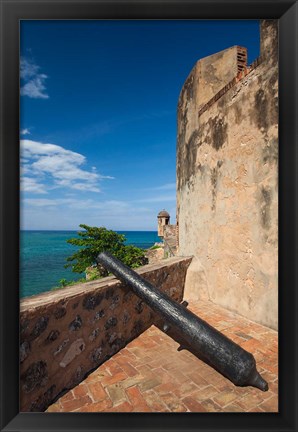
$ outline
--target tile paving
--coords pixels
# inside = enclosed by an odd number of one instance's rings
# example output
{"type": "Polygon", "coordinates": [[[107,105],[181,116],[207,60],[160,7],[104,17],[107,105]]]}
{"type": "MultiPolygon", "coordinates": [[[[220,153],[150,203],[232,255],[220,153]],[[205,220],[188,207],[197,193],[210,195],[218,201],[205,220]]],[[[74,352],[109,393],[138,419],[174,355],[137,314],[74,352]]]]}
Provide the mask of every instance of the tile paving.
{"type": "Polygon", "coordinates": [[[269,390],[264,392],[252,387],[236,387],[228,380],[187,350],[177,351],[179,344],[156,327],[152,326],[87,377],[84,381],[64,395],[48,408],[46,412],[278,412],[278,332],[253,322],[210,302],[199,301],[189,305],[189,309],[254,355],[256,359],[258,370],[269,383],[269,390]]]}

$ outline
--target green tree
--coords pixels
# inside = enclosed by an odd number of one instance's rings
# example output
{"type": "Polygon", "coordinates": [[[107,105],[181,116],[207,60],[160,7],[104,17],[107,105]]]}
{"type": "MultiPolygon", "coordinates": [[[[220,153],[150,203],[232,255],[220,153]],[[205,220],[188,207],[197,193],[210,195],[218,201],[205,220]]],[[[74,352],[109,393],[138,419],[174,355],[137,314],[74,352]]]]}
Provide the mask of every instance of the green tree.
{"type": "Polygon", "coordinates": [[[145,264],[148,262],[145,256],[145,252],[144,250],[131,245],[124,245],[126,239],[124,235],[116,233],[115,231],[109,230],[103,227],[91,227],[82,223],[80,226],[84,230],[78,232],[78,238],[72,238],[67,240],[68,243],[80,247],[80,249],[67,259],[68,264],[64,267],[71,267],[73,272],[81,273],[85,271],[87,267],[94,265],[97,266],[100,276],[107,276],[108,272],[101,266],[96,264],[96,258],[100,252],[104,251],[109,252],[127,265],[134,268],[145,264]]]}

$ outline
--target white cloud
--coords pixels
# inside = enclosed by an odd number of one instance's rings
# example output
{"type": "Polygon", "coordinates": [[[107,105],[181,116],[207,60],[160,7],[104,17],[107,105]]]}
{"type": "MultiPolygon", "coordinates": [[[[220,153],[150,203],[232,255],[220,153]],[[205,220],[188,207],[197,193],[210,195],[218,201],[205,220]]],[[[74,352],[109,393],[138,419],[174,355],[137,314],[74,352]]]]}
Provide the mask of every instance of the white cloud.
{"type": "Polygon", "coordinates": [[[83,161],[85,160],[85,157],[79,154],[63,148],[63,147],[53,144],[47,144],[35,141],[25,139],[21,141],[21,147],[22,153],[24,157],[31,157],[37,155],[53,155],[58,153],[60,154],[64,154],[83,161]]]}
{"type": "Polygon", "coordinates": [[[46,92],[45,82],[48,76],[39,72],[40,67],[29,60],[21,57],[20,64],[20,77],[23,82],[20,91],[21,96],[26,96],[37,99],[37,98],[44,99],[50,98],[46,92]]]}
{"type": "Polygon", "coordinates": [[[100,190],[99,188],[95,186],[89,185],[82,183],[77,183],[73,185],[73,189],[81,191],[98,192],[100,192],[100,190]]]}
{"type": "Polygon", "coordinates": [[[122,201],[117,200],[95,201],[90,199],[64,198],[49,199],[41,198],[23,198],[22,202],[27,205],[36,207],[51,206],[60,206],[67,207],[71,209],[77,209],[86,210],[87,212],[91,209],[95,210],[99,210],[104,213],[108,214],[121,211],[125,211],[131,208],[129,203],[122,201]]]}
{"type": "Polygon", "coordinates": [[[26,129],[23,129],[20,131],[20,135],[30,135],[31,133],[29,129],[25,128],[26,129]]]}
{"type": "Polygon", "coordinates": [[[37,75],[39,71],[40,67],[35,64],[27,59],[26,60],[23,56],[20,60],[20,77],[25,80],[33,77],[37,75]]]}
{"type": "MultiPolygon", "coordinates": [[[[23,203],[29,206],[38,207],[57,206],[59,203],[59,200],[49,199],[25,199],[24,198],[23,203]]],[[[62,201],[62,200],[60,201],[61,203],[62,201]]]]}
{"type": "MultiPolygon", "coordinates": [[[[44,185],[39,183],[36,179],[29,177],[25,176],[21,176],[21,183],[20,187],[21,191],[25,192],[29,192],[39,194],[46,194],[47,192],[44,185]]],[[[28,169],[25,169],[25,172],[28,173],[28,169]]],[[[24,167],[21,172],[23,171],[24,173],[24,167]]]]}
{"type": "Polygon", "coordinates": [[[44,99],[48,99],[49,97],[45,92],[46,88],[44,84],[44,80],[48,77],[45,75],[41,75],[37,77],[36,77],[28,82],[22,87],[21,86],[20,92],[21,96],[29,96],[27,97],[38,99],[36,98],[44,99]]]}
{"type": "Polygon", "coordinates": [[[21,219],[22,229],[71,229],[75,230],[79,229],[79,224],[84,223],[91,226],[104,226],[110,229],[124,230],[128,229],[133,230],[137,230],[156,229],[157,219],[156,220],[157,211],[148,207],[139,207],[130,202],[118,200],[105,200],[101,201],[89,199],[77,198],[56,198],[52,199],[42,198],[23,198],[21,202],[21,219]]]}
{"type": "Polygon", "coordinates": [[[70,203],[70,206],[74,208],[76,207],[78,208],[82,208],[82,204],[86,209],[91,209],[100,211],[100,213],[105,215],[118,214],[122,212],[129,212],[131,208],[131,206],[128,202],[124,201],[116,200],[108,200],[99,202],[95,201],[88,199],[90,200],[78,201],[70,203]]]}
{"type": "Polygon", "coordinates": [[[21,178],[24,180],[24,176],[26,175],[30,175],[31,172],[30,167],[29,165],[24,162],[23,162],[20,167],[21,178]]]}
{"type": "Polygon", "coordinates": [[[111,179],[114,177],[108,176],[103,176],[97,173],[94,169],[88,170],[82,169],[82,165],[86,163],[86,158],[82,155],[54,144],[44,143],[24,139],[20,141],[21,147],[21,172],[27,175],[31,174],[27,179],[23,179],[25,186],[23,190],[38,193],[46,193],[44,192],[39,192],[39,188],[34,189],[33,184],[38,182],[41,183],[46,180],[49,188],[68,188],[80,191],[100,192],[99,183],[100,179],[111,179]]]}

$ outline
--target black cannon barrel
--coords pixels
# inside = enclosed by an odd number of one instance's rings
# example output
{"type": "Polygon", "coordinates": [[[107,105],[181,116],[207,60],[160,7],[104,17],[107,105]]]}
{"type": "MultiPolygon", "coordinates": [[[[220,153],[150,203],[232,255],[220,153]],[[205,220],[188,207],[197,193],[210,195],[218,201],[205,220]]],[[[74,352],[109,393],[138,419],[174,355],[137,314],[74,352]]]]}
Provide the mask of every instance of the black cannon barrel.
{"type": "Polygon", "coordinates": [[[193,349],[198,351],[212,366],[235,384],[239,386],[254,386],[264,391],[268,391],[268,384],[260,375],[256,369],[256,362],[252,354],[245,350],[187,309],[182,305],[173,300],[166,294],[162,292],[112,255],[106,252],[102,252],[97,256],[97,261],[110,272],[114,274],[121,281],[130,286],[135,294],[147,303],[150,308],[162,316],[166,323],[176,329],[183,338],[193,349]]]}

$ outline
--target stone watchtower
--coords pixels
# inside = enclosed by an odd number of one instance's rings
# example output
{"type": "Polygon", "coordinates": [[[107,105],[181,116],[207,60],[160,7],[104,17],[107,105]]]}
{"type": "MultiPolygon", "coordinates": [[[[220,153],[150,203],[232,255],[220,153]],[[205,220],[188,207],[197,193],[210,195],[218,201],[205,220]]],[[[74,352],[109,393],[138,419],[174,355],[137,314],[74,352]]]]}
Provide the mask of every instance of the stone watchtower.
{"type": "Polygon", "coordinates": [[[170,217],[169,213],[165,210],[163,208],[163,210],[159,212],[157,217],[158,219],[158,236],[160,237],[164,237],[164,226],[169,225],[170,217]]]}
{"type": "Polygon", "coordinates": [[[158,221],[158,236],[162,238],[164,245],[164,257],[167,258],[171,256],[175,256],[177,251],[177,225],[170,225],[170,216],[168,212],[163,210],[157,215],[158,221]]]}

